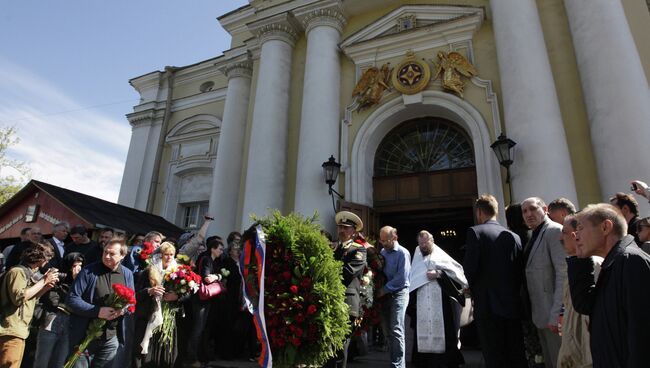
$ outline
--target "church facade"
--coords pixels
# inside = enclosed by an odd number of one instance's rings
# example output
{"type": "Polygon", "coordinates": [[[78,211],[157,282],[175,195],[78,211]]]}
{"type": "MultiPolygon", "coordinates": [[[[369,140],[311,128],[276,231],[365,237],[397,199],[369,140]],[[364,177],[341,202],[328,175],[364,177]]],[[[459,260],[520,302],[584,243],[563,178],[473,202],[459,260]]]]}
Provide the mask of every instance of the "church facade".
{"type": "Polygon", "coordinates": [[[183,67],[168,67],[130,80],[142,99],[127,116],[133,130],[118,203],[160,215],[183,228],[199,227],[203,213],[209,210],[217,219],[211,232],[223,236],[251,225],[250,213],[264,215],[269,208],[312,215],[316,210],[325,229],[334,230],[334,205],[323,176],[322,164],[331,156],[342,165],[334,189],[343,196],[336,206],[361,213],[369,228],[386,223],[411,232],[427,228],[436,236],[459,241],[460,233],[472,223],[471,203],[478,193],[492,193],[504,205],[535,195],[548,201],[564,196],[580,206],[601,201],[618,191],[628,191],[632,179],[647,180],[650,169],[647,142],[650,132],[650,42],[650,12],[646,0],[422,0],[418,1],[358,0],[249,0],[249,4],[217,18],[232,37],[231,48],[214,58],[183,67]],[[502,134],[516,143],[509,172],[502,168],[491,146],[502,134]]]}

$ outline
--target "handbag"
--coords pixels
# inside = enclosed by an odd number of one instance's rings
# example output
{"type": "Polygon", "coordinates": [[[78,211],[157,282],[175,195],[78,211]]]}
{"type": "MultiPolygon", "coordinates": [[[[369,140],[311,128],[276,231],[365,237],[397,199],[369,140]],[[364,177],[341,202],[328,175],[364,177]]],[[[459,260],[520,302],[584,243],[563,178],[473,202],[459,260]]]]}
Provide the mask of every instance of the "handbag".
{"type": "Polygon", "coordinates": [[[473,305],[472,301],[470,297],[466,297],[466,301],[461,311],[460,318],[460,327],[464,327],[468,325],[473,322],[474,318],[473,313],[473,305]]]}
{"type": "Polygon", "coordinates": [[[200,300],[208,300],[220,294],[225,289],[219,281],[217,281],[210,284],[206,284],[202,282],[201,283],[198,291],[198,295],[200,300]]]}

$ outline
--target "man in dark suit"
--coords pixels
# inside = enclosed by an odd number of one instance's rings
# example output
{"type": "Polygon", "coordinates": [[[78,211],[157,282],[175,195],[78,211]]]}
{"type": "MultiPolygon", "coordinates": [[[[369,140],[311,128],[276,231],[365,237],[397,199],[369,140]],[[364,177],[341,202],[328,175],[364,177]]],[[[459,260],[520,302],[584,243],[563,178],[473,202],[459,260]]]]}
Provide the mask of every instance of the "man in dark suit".
{"type": "Polygon", "coordinates": [[[467,244],[463,267],[468,280],[474,304],[474,315],[487,367],[527,367],[524,353],[523,336],[521,328],[521,310],[519,294],[522,280],[523,263],[521,242],[519,236],[503,227],[496,221],[498,206],[496,199],[491,195],[483,194],[475,201],[475,214],[478,225],[467,229],[467,244]]]}
{"type": "Polygon", "coordinates": [[[53,258],[49,261],[50,266],[61,269],[63,257],[65,253],[65,241],[68,236],[69,228],[69,224],[66,222],[59,222],[53,226],[52,232],[53,236],[49,239],[47,239],[48,243],[52,245],[54,253],[53,258]]]}

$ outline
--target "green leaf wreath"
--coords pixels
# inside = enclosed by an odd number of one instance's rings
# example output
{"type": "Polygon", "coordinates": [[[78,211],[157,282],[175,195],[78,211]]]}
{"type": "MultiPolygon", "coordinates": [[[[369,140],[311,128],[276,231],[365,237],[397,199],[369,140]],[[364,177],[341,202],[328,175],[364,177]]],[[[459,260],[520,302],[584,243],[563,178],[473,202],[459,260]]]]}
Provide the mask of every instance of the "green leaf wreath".
{"type": "Polygon", "coordinates": [[[345,288],[342,283],[342,263],[334,259],[332,250],[328,241],[320,232],[320,226],[316,224],[317,214],[307,219],[295,213],[285,216],[276,211],[263,218],[254,218],[262,227],[266,235],[265,292],[265,319],[270,341],[274,367],[293,367],[299,365],[321,365],[334,356],[342,347],[349,328],[348,306],[345,302],[345,288]]]}

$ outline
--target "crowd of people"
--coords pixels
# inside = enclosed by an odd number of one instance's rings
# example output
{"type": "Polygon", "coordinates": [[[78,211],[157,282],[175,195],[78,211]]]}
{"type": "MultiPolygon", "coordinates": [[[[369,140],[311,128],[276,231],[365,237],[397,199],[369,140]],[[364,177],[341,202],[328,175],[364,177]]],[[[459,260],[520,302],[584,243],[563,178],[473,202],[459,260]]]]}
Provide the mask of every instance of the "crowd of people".
{"type": "MultiPolygon", "coordinates": [[[[416,367],[459,367],[465,363],[459,344],[460,328],[475,320],[485,367],[646,367],[650,357],[643,345],[650,340],[650,322],[644,314],[650,307],[650,290],[643,286],[650,278],[650,217],[640,218],[639,205],[633,195],[620,192],[611,197],[609,203],[590,204],[580,211],[567,198],[558,198],[547,204],[540,197],[532,197],[506,208],[507,228],[497,222],[499,205],[493,196],[486,194],[475,200],[474,213],[477,225],[467,229],[465,252],[462,263],[452,258],[434,242],[433,235],[423,229],[418,235],[418,244],[413,255],[398,242],[397,229],[387,225],[380,229],[378,244],[383,261],[382,275],[385,279],[375,293],[382,306],[382,330],[387,342],[391,367],[406,367],[406,314],[410,317],[413,334],[412,365],[416,367]]],[[[359,325],[360,281],[364,274],[364,261],[374,248],[367,244],[360,233],[363,224],[358,216],[349,212],[339,212],[336,217],[339,241],[335,245],[335,257],[343,262],[347,301],[350,306],[351,326],[359,325]]],[[[650,190],[645,182],[634,181],[631,189],[650,201],[650,190]]],[[[346,367],[347,344],[331,366],[346,367]]]]}
{"type": "Polygon", "coordinates": [[[44,240],[39,227],[23,228],[20,243],[4,249],[4,265],[0,286],[0,305],[2,313],[0,327],[0,368],[27,366],[59,368],[76,352],[75,348],[87,335],[89,324],[98,319],[106,321],[101,332],[79,356],[73,367],[149,367],[202,366],[202,362],[218,358],[226,360],[239,359],[254,360],[259,351],[251,314],[244,306],[239,268],[241,233],[232,231],[225,241],[219,236],[205,237],[212,218],[206,214],[204,223],[196,233],[186,232],[177,239],[170,239],[155,230],[145,234],[133,234],[129,240],[108,228],[98,230],[98,241],[91,240],[87,230],[81,225],[71,227],[64,222],[53,225],[51,238],[44,240]],[[219,283],[222,292],[206,300],[200,299],[196,293],[182,297],[162,286],[162,276],[178,264],[180,258],[192,266],[204,284],[219,283]],[[160,333],[149,328],[152,317],[164,302],[166,307],[178,309],[172,340],[163,340],[160,333]],[[135,291],[136,307],[133,313],[105,305],[114,284],[123,285],[135,291]],[[146,247],[152,247],[155,253],[148,262],[140,256],[146,247]]]}
{"type": "MultiPolygon", "coordinates": [[[[398,230],[390,225],[381,227],[376,247],[363,238],[363,222],[355,213],[343,211],[336,214],[338,240],[332,243],[332,256],[342,263],[341,280],[346,289],[344,298],[349,308],[349,334],[342,348],[325,367],[346,367],[351,340],[367,312],[367,275],[374,277],[372,297],[381,310],[380,329],[387,345],[391,367],[406,367],[406,315],[410,320],[413,336],[412,366],[421,367],[458,367],[464,364],[459,341],[460,327],[475,321],[486,367],[642,367],[650,360],[644,346],[650,339],[650,324],[645,312],[650,309],[650,291],[643,286],[650,276],[650,217],[640,218],[638,203],[632,194],[616,193],[608,203],[591,204],[579,211],[564,197],[548,203],[535,196],[506,208],[507,228],[497,222],[499,205],[494,197],[485,193],[475,200],[474,213],[476,224],[467,230],[464,260],[455,260],[436,244],[431,233],[421,230],[413,253],[398,242],[398,230]]],[[[57,222],[52,228],[52,237],[44,240],[39,227],[24,228],[21,234],[21,242],[4,250],[4,270],[0,279],[0,367],[20,367],[30,333],[34,342],[33,367],[62,367],[74,356],[73,367],[197,367],[214,358],[254,360],[260,349],[251,313],[244,299],[240,269],[241,233],[232,231],[225,240],[218,236],[206,236],[212,217],[205,214],[205,221],[196,233],[186,232],[177,239],[167,239],[158,231],[132,235],[129,241],[108,228],[99,230],[97,241],[91,240],[86,228],[57,222]],[[192,267],[204,292],[184,294],[164,287],[163,279],[183,261],[192,267]],[[107,303],[117,283],[133,290],[136,302],[134,311],[107,303]],[[102,321],[95,337],[82,351],[77,348],[96,321],[102,321]],[[172,329],[160,330],[162,311],[174,310],[172,329]],[[152,251],[151,259],[141,256],[152,251]]],[[[642,181],[634,181],[633,192],[650,200],[650,189],[642,181]]]]}

